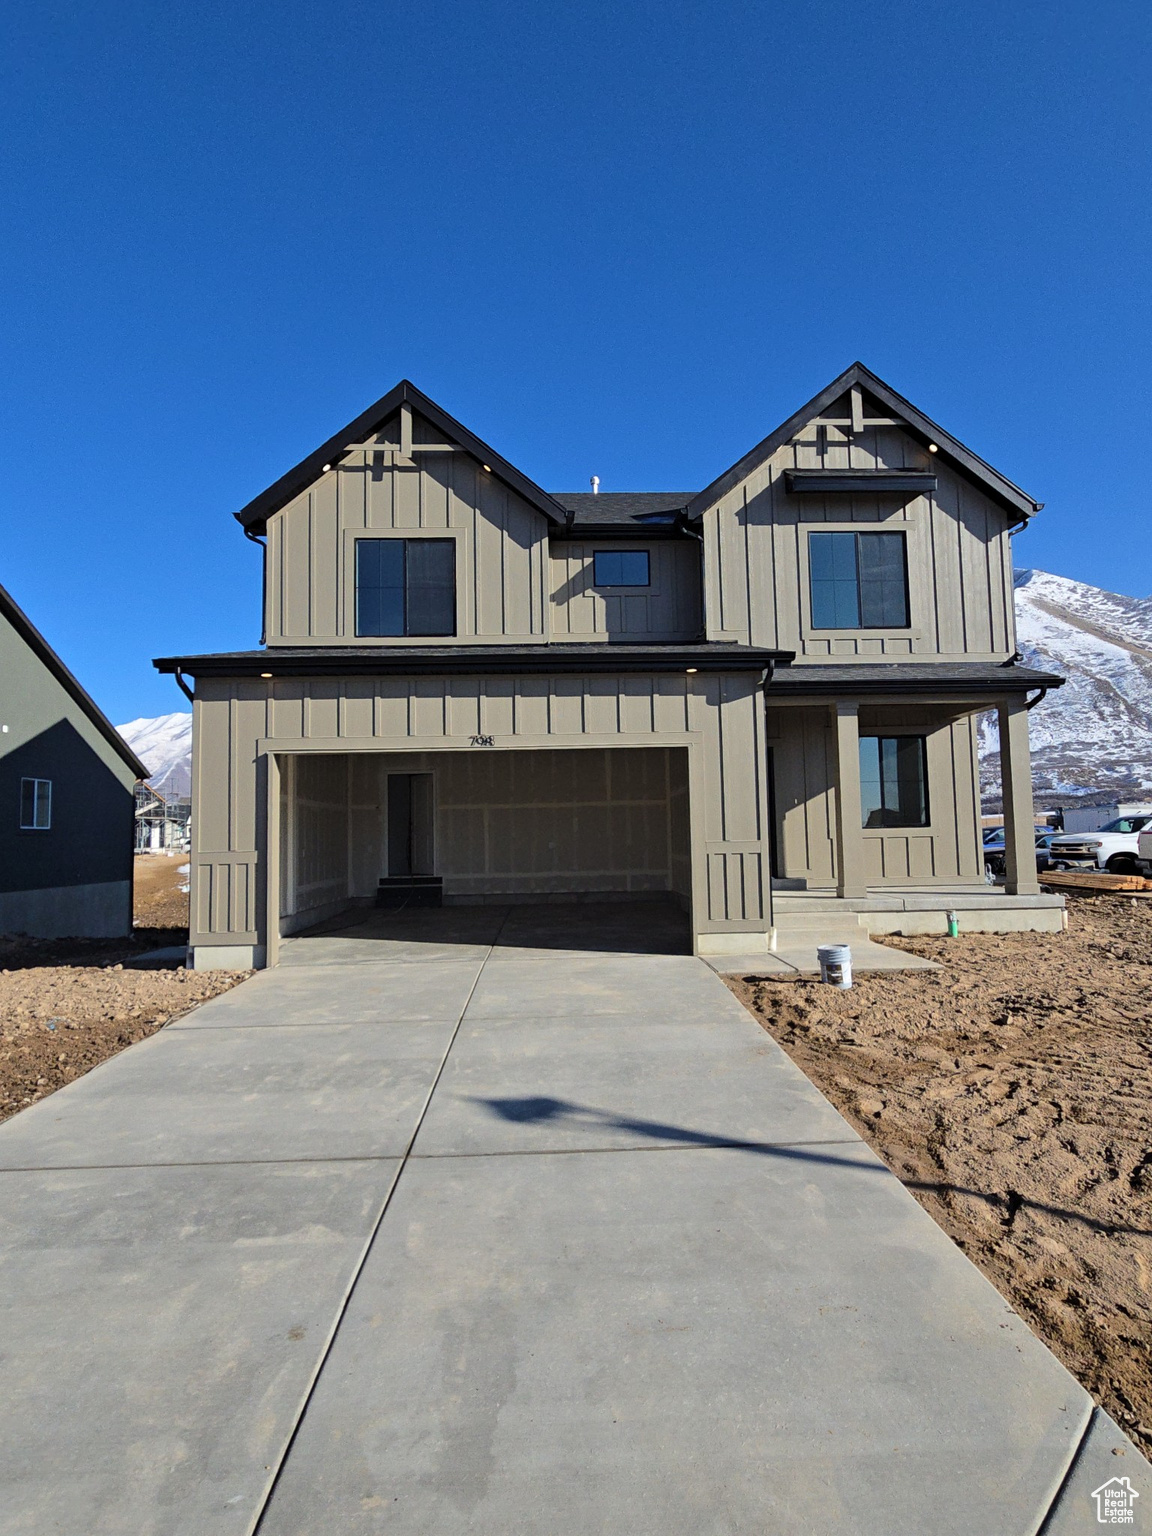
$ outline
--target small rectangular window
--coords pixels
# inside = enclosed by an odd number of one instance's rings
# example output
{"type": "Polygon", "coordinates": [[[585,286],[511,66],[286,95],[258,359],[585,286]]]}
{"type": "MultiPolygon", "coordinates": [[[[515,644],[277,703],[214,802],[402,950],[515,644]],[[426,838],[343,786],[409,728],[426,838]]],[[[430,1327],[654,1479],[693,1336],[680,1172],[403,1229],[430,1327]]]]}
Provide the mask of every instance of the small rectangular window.
{"type": "Polygon", "coordinates": [[[391,539],[367,538],[355,540],[355,631],[357,636],[383,637],[450,636],[456,633],[455,540],[439,538],[391,539]]]}
{"type": "Polygon", "coordinates": [[[925,737],[916,735],[888,737],[861,735],[859,745],[862,818],[862,826],[867,829],[894,827],[922,827],[928,825],[928,809],[925,737]]]}
{"type": "Polygon", "coordinates": [[[909,625],[905,538],[904,533],[814,533],[809,534],[809,557],[812,623],[814,628],[843,629],[872,628],[905,628],[909,625]]]}
{"type": "Polygon", "coordinates": [[[598,587],[645,587],[650,584],[649,561],[649,552],[645,550],[634,550],[616,551],[594,551],[594,584],[598,587]]]}
{"type": "Polygon", "coordinates": [[[52,781],[34,778],[21,778],[20,820],[19,825],[21,830],[48,830],[51,826],[51,811],[52,781]]]}

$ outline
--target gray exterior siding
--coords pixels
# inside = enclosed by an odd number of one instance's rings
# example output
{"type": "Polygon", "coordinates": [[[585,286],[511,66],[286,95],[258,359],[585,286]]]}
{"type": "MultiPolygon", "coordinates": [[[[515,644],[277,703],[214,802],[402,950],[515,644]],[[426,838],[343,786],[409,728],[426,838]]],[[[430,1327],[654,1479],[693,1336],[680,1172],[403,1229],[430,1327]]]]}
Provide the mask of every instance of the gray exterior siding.
{"type": "Polygon", "coordinates": [[[695,540],[645,540],[642,535],[632,539],[551,539],[551,633],[557,640],[572,641],[640,640],[654,642],[694,640],[701,635],[703,622],[701,545],[695,540]],[[594,581],[594,556],[596,549],[646,550],[649,554],[650,586],[644,589],[597,588],[594,581]]]}
{"type": "Polygon", "coordinates": [[[850,441],[836,426],[826,426],[827,448],[821,456],[816,426],[810,424],[704,514],[707,637],[796,651],[798,663],[806,660],[1003,659],[1015,652],[1009,513],[897,428],[869,428],[850,441]],[[807,533],[870,528],[906,534],[911,624],[906,629],[818,631],[811,625],[807,533]],[[938,476],[938,491],[905,499],[893,493],[789,494],[783,477],[788,469],[881,468],[929,470],[938,476]]]}
{"type": "Polygon", "coordinates": [[[356,640],[354,605],[354,542],[357,536],[449,535],[456,543],[457,642],[518,643],[547,637],[548,519],[464,453],[419,454],[408,460],[386,444],[381,453],[352,455],[320,478],[267,521],[266,641],[268,645],[376,643],[394,648],[411,642],[396,638],[356,640]]]}

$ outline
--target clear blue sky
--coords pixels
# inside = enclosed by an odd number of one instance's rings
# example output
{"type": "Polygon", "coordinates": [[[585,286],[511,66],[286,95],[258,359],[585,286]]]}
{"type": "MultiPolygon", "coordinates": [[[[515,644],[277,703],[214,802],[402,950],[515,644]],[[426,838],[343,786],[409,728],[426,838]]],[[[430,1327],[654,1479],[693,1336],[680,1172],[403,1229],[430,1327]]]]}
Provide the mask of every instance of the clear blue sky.
{"type": "Polygon", "coordinates": [[[0,577],[116,721],[185,707],[172,681],[151,674],[153,654],[247,647],[259,638],[259,564],[231,512],[405,375],[549,489],[667,489],[701,487],[857,357],[1048,506],[1017,546],[1017,560],[1140,596],[1152,591],[1145,452],[1150,403],[1149,6],[824,0],[822,4],[651,3],[349,4],[13,0],[0,21],[2,447],[0,577]]]}

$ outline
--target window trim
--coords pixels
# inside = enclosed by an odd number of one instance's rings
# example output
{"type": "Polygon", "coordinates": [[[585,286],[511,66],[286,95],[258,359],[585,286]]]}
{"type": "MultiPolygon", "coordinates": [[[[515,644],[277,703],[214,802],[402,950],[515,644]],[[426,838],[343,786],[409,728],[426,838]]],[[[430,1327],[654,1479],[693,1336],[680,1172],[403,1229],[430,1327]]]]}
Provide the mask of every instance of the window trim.
{"type": "Polygon", "coordinates": [[[596,590],[608,592],[631,591],[648,591],[652,587],[651,551],[646,548],[610,549],[592,548],[592,585],[596,590]],[[645,561],[646,579],[642,582],[625,582],[615,583],[603,582],[598,579],[596,568],[600,555],[612,556],[631,555],[643,555],[645,561]]]}
{"type": "MultiPolygon", "coordinates": [[[[870,827],[865,823],[863,797],[861,792],[861,830],[865,835],[878,836],[929,831],[932,827],[932,806],[929,753],[929,739],[932,733],[924,729],[903,729],[891,727],[880,727],[874,729],[860,730],[857,737],[861,744],[867,739],[884,740],[917,740],[920,744],[921,777],[924,809],[922,821],[870,827]]],[[[861,772],[860,777],[862,790],[863,776],[861,772]]]]}
{"type": "MultiPolygon", "coordinates": [[[[462,632],[463,597],[460,569],[463,540],[459,530],[392,529],[388,530],[351,529],[346,547],[346,633],[357,641],[374,642],[391,645],[403,644],[420,645],[459,638],[462,632]],[[453,628],[449,633],[413,635],[406,633],[397,635],[361,634],[358,627],[358,591],[357,572],[359,543],[394,540],[451,543],[454,549],[453,568],[453,628]]],[[[407,624],[407,590],[405,586],[405,624],[407,624]]]]}
{"type": "Polygon", "coordinates": [[[18,809],[18,822],[20,831],[46,831],[52,828],[53,781],[49,779],[22,775],[20,782],[20,801],[18,809]],[[34,786],[32,793],[32,822],[24,821],[24,801],[26,784],[34,786]],[[46,786],[47,818],[44,822],[38,821],[42,786],[46,786]]]}
{"type": "Polygon", "coordinates": [[[888,635],[911,636],[914,629],[910,575],[909,542],[910,525],[906,522],[897,528],[874,524],[862,528],[858,523],[847,526],[824,525],[807,527],[803,542],[806,573],[806,595],[808,628],[814,637],[831,637],[857,635],[888,635]],[[857,581],[857,605],[860,610],[860,571],[859,541],[862,536],[882,534],[900,536],[902,541],[905,623],[901,625],[883,625],[823,626],[816,623],[814,613],[811,543],[813,535],[845,535],[852,534],[855,542],[857,581]]]}

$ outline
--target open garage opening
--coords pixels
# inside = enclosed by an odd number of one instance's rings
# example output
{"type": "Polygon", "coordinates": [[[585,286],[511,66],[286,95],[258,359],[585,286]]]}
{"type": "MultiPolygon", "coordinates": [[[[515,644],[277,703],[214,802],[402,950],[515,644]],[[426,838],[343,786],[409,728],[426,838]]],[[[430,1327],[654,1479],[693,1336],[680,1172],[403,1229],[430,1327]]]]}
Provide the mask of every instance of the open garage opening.
{"type": "Polygon", "coordinates": [[[621,927],[642,919],[656,903],[681,916],[685,950],[690,948],[691,854],[687,750],[671,747],[510,750],[479,747],[467,751],[283,755],[280,762],[280,935],[286,936],[367,916],[466,906],[611,906],[621,927]]]}

